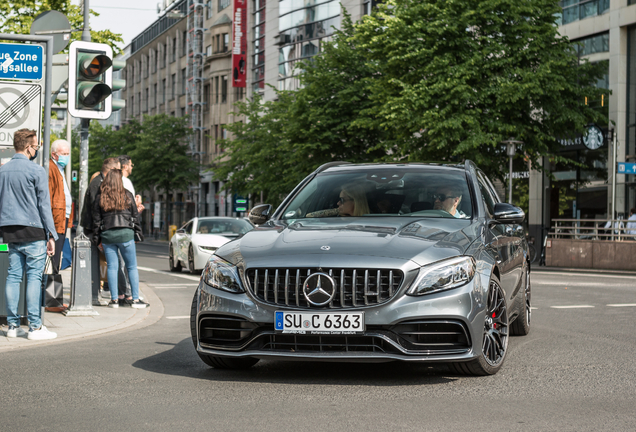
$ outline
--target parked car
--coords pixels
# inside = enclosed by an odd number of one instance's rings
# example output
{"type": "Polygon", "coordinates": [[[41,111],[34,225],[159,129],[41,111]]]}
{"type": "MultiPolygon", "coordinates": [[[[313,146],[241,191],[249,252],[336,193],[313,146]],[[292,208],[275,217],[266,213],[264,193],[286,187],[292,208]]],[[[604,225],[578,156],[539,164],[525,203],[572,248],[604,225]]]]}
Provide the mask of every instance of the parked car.
{"type": "Polygon", "coordinates": [[[191,307],[191,334],[198,355],[207,364],[216,368],[246,368],[265,358],[289,360],[300,359],[365,362],[404,361],[448,363],[455,373],[477,375],[497,374],[505,360],[511,335],[527,335],[530,329],[531,311],[530,265],[523,223],[524,211],[510,204],[502,203],[489,179],[470,160],[461,165],[420,164],[362,164],[332,163],[321,166],[298,185],[274,212],[271,205],[256,206],[250,213],[250,220],[258,227],[241,238],[218,248],[207,263],[191,307]]]}
{"type": "Polygon", "coordinates": [[[184,266],[193,273],[203,269],[211,255],[221,246],[233,239],[238,238],[254,228],[250,222],[242,218],[219,217],[195,217],[178,229],[171,239],[169,249],[169,267],[171,271],[180,272],[184,266]]]}

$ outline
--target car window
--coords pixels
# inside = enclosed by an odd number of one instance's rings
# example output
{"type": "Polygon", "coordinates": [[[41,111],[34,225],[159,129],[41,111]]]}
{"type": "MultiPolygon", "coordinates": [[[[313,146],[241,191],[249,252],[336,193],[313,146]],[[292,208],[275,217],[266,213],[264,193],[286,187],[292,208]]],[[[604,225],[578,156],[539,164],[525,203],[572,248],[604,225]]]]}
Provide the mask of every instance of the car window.
{"type": "Polygon", "coordinates": [[[191,234],[192,232],[192,228],[193,224],[192,220],[185,225],[183,229],[184,229],[187,234],[191,234]]]}
{"type": "Polygon", "coordinates": [[[482,198],[484,202],[486,209],[490,216],[494,215],[494,208],[496,201],[497,203],[496,195],[493,195],[493,191],[487,184],[486,178],[481,171],[477,171],[478,182],[482,198]]]}
{"type": "Polygon", "coordinates": [[[311,218],[356,216],[361,217],[425,217],[470,218],[472,214],[472,202],[464,170],[434,167],[402,168],[379,168],[371,166],[368,170],[353,170],[349,172],[325,172],[318,175],[304,187],[283,211],[282,219],[287,220],[311,218]]]}
{"type": "Polygon", "coordinates": [[[203,219],[199,221],[196,232],[199,234],[236,235],[242,235],[255,228],[252,224],[245,220],[231,219],[203,219]]]}

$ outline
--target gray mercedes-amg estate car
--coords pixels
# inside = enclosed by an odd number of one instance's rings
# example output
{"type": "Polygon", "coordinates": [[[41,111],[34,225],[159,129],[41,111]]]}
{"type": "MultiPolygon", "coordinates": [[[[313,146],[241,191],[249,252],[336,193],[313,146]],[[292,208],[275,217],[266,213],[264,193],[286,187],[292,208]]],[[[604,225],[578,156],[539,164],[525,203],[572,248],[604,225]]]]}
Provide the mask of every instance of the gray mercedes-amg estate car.
{"type": "Polygon", "coordinates": [[[198,355],[206,364],[218,368],[246,368],[263,359],[375,362],[392,361],[447,362],[456,373],[479,375],[496,374],[505,360],[510,335],[526,335],[530,329],[531,307],[530,266],[522,221],[523,210],[501,202],[490,180],[469,160],[464,165],[408,164],[352,164],[336,162],[323,165],[301,182],[274,212],[270,204],[253,207],[249,218],[258,228],[218,248],[207,264],[193,300],[191,316],[192,337],[198,355]]]}

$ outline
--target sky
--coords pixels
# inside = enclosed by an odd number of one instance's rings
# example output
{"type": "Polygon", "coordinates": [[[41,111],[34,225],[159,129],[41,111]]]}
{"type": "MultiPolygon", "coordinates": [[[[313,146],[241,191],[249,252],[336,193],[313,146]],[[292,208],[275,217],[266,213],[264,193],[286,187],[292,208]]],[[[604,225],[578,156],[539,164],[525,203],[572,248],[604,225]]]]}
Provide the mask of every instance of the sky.
{"type": "MultiPolygon", "coordinates": [[[[163,5],[163,0],[90,0],[90,8],[101,15],[98,17],[90,16],[90,26],[92,30],[103,30],[108,29],[115,33],[121,33],[124,40],[121,49],[131,43],[133,39],[155,21],[159,16],[157,13],[157,4],[161,2],[163,5]]],[[[72,0],[72,3],[79,4],[80,0],[72,0]]]]}

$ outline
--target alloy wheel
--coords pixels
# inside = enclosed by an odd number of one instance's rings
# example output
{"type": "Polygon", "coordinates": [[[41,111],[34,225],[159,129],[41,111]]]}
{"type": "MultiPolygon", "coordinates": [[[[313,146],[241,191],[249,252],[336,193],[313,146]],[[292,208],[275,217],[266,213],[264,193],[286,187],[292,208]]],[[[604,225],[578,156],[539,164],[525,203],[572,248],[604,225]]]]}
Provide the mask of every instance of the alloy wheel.
{"type": "Polygon", "coordinates": [[[484,327],[483,342],[483,355],[487,363],[491,366],[498,366],[503,360],[505,356],[508,342],[508,316],[504,294],[502,289],[496,281],[491,280],[488,300],[488,304],[484,327]]]}

